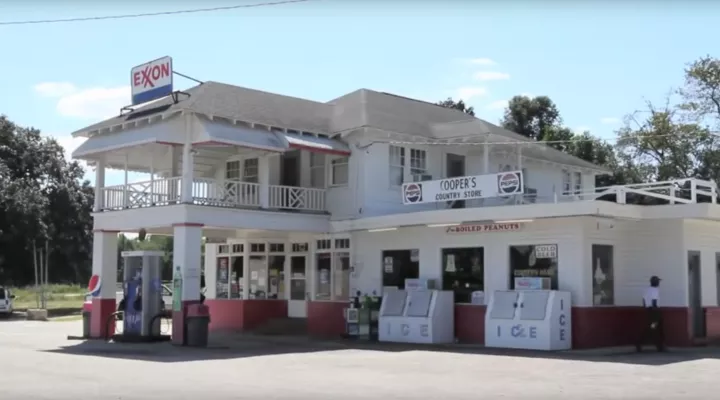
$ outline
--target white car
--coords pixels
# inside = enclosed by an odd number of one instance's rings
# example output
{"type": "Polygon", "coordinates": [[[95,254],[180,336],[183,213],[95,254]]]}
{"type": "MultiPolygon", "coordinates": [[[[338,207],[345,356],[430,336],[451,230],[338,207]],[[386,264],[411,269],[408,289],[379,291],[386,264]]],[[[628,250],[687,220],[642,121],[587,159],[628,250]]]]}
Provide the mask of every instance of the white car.
{"type": "Polygon", "coordinates": [[[12,295],[10,290],[1,286],[0,287],[0,316],[8,317],[13,314],[13,301],[16,296],[12,295]]]}

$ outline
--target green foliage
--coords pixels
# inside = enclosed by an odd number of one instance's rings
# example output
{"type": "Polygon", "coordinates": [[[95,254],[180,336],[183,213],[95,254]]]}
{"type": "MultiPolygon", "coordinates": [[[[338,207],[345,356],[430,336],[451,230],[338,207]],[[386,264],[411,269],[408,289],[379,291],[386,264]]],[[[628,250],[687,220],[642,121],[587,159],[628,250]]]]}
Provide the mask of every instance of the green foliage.
{"type": "Polygon", "coordinates": [[[473,116],[475,115],[474,111],[474,107],[467,107],[463,100],[455,101],[451,98],[447,98],[446,100],[435,103],[438,105],[447,108],[452,108],[470,115],[473,116]]]}
{"type": "Polygon", "coordinates": [[[93,190],[87,181],[82,181],[84,171],[77,162],[65,160],[63,148],[53,139],[41,136],[39,130],[17,126],[4,116],[0,116],[0,282],[19,285],[25,285],[34,281],[34,271],[32,257],[32,243],[36,242],[42,247],[47,240],[50,244],[50,280],[79,282],[88,280],[91,268],[91,255],[93,190]]]}

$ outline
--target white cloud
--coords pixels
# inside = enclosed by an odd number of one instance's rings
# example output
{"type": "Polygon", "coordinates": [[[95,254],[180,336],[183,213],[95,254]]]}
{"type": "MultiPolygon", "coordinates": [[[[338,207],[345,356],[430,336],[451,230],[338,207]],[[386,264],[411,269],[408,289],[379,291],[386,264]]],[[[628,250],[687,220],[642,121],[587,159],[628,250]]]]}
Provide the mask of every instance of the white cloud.
{"type": "Polygon", "coordinates": [[[507,73],[487,71],[479,71],[474,74],[473,77],[475,80],[482,81],[509,80],[511,76],[507,73]]]}
{"type": "Polygon", "coordinates": [[[605,117],[600,120],[602,124],[610,125],[612,124],[616,124],[620,122],[620,119],[615,117],[605,117]]]}
{"type": "Polygon", "coordinates": [[[502,110],[506,108],[508,104],[508,100],[499,100],[491,102],[488,106],[487,104],[486,108],[489,110],[502,110]]]}
{"type": "Polygon", "coordinates": [[[42,96],[47,97],[59,97],[68,95],[76,92],[77,88],[71,83],[67,82],[47,82],[43,83],[40,83],[34,86],[35,91],[42,96]]]}
{"type": "Polygon", "coordinates": [[[496,65],[496,62],[491,59],[487,58],[476,58],[472,59],[469,59],[468,62],[470,64],[482,66],[489,66],[496,65]]]}
{"type": "Polygon", "coordinates": [[[526,92],[524,92],[519,95],[521,96],[527,97],[531,98],[534,98],[535,96],[534,94],[526,92]]]}
{"type": "Polygon", "coordinates": [[[34,91],[43,96],[57,98],[56,110],[61,115],[66,117],[86,119],[105,119],[119,114],[121,108],[130,104],[130,86],[108,87],[93,87],[81,89],[71,83],[63,82],[46,82],[34,85],[34,91]]]}
{"type": "Polygon", "coordinates": [[[456,97],[461,100],[468,101],[474,98],[483,96],[487,94],[487,89],[483,87],[462,87],[456,90],[456,97]]]}

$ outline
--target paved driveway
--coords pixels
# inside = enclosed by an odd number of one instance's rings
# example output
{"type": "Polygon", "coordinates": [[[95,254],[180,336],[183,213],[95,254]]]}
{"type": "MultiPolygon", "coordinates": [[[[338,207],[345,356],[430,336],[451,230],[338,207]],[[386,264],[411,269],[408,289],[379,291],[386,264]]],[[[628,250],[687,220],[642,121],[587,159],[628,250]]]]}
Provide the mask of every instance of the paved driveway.
{"type": "Polygon", "coordinates": [[[341,343],[255,338],[227,341],[206,350],[176,348],[167,344],[139,345],[68,341],[66,335],[79,333],[80,322],[50,322],[0,321],[0,359],[4,361],[0,380],[0,397],[10,399],[76,399],[80,398],[109,399],[244,399],[450,399],[683,399],[716,397],[720,370],[719,351],[684,351],[666,355],[644,354],[607,355],[580,353],[547,357],[533,353],[488,351],[477,349],[463,349],[452,352],[442,351],[413,350],[406,346],[389,345],[354,347],[341,343]]]}

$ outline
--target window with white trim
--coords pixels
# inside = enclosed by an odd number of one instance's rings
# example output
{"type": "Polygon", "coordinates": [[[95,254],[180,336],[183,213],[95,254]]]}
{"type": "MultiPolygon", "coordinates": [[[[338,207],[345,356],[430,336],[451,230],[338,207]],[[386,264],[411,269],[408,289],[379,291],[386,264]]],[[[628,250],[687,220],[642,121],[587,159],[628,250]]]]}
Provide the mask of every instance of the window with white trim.
{"type": "Polygon", "coordinates": [[[330,170],[331,174],[331,186],[344,186],[348,184],[349,172],[349,157],[342,157],[340,158],[336,158],[331,160],[331,166],[330,170]]]}
{"type": "Polygon", "coordinates": [[[225,178],[228,180],[240,180],[241,172],[240,161],[227,161],[226,164],[226,169],[225,178]]]}
{"type": "Polygon", "coordinates": [[[310,178],[310,183],[311,187],[316,188],[325,188],[325,162],[326,158],[325,154],[319,153],[310,153],[310,169],[311,173],[310,178]]]}
{"type": "Polygon", "coordinates": [[[424,150],[414,149],[410,149],[410,176],[414,177],[427,174],[427,152],[424,150]]]}
{"type": "Polygon", "coordinates": [[[574,177],[574,194],[578,194],[582,193],[582,176],[581,172],[575,172],[573,173],[574,177]]]}
{"type": "Polygon", "coordinates": [[[405,152],[405,148],[399,146],[389,145],[389,177],[391,186],[400,186],[403,184],[404,180],[405,152]]]}
{"type": "Polygon", "coordinates": [[[320,239],[316,241],[316,271],[315,300],[341,301],[345,301],[349,300],[350,294],[350,275],[351,271],[350,256],[350,239],[343,238],[334,240],[326,239],[320,239]]]}
{"type": "Polygon", "coordinates": [[[562,170],[562,194],[565,195],[569,195],[571,192],[572,180],[572,176],[570,172],[566,170],[562,170]]]}
{"type": "Polygon", "coordinates": [[[258,183],[259,179],[259,164],[257,158],[252,158],[250,159],[245,159],[243,165],[243,181],[245,182],[258,183]]]}

